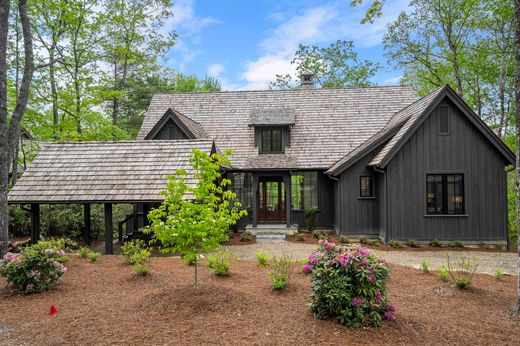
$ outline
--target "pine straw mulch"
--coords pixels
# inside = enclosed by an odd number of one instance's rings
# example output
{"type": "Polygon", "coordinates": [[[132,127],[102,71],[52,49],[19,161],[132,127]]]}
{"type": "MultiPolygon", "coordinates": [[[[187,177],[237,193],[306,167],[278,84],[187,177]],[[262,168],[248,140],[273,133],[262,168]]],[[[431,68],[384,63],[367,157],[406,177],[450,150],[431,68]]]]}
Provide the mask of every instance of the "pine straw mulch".
{"type": "Polygon", "coordinates": [[[179,260],[171,257],[152,258],[150,276],[140,277],[133,273],[120,256],[101,256],[95,264],[73,256],[67,272],[55,289],[45,293],[28,296],[12,294],[0,278],[0,344],[76,345],[99,344],[149,345],[182,344],[254,344],[258,345],[343,344],[516,344],[520,333],[520,317],[511,318],[507,311],[514,301],[516,277],[505,277],[498,282],[485,275],[476,276],[473,288],[462,291],[440,282],[436,276],[423,274],[417,270],[394,266],[389,281],[390,298],[398,307],[395,322],[385,322],[381,328],[349,329],[331,321],[321,321],[313,318],[306,306],[310,290],[310,279],[295,271],[287,290],[280,292],[271,291],[266,269],[258,268],[253,261],[240,261],[233,266],[231,276],[226,278],[214,277],[204,266],[200,268],[201,289],[192,290],[193,268],[180,264],[179,260]],[[47,314],[52,303],[59,311],[54,318],[47,314]]]}

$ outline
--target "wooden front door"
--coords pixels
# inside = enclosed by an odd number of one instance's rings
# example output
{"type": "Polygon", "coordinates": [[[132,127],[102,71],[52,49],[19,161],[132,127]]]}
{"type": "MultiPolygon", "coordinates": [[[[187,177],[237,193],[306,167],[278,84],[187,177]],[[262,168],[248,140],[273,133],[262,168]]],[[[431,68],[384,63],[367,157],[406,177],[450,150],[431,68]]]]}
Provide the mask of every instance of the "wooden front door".
{"type": "Polygon", "coordinates": [[[285,191],[283,177],[261,177],[259,181],[259,191],[258,195],[259,201],[259,222],[263,223],[268,222],[285,222],[286,218],[285,197],[285,191]]]}

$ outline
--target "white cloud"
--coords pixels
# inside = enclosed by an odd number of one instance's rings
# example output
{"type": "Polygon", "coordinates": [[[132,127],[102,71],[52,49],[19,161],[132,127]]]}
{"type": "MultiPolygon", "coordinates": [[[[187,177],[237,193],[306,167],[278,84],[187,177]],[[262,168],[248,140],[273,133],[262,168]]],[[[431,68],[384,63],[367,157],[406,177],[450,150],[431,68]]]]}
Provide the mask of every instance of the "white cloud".
{"type": "Polygon", "coordinates": [[[401,74],[400,76],[389,78],[388,78],[384,80],[383,81],[384,84],[399,84],[401,80],[403,77],[401,74]]]}
{"type": "Polygon", "coordinates": [[[289,73],[294,76],[295,70],[290,61],[299,44],[316,44],[321,45],[330,44],[338,40],[353,40],[356,48],[364,48],[373,47],[381,44],[387,25],[395,20],[400,12],[407,7],[409,0],[394,0],[391,6],[385,6],[382,17],[377,19],[373,24],[360,24],[360,20],[364,17],[367,5],[351,8],[343,3],[326,5],[312,8],[293,16],[287,16],[279,10],[267,18],[272,19],[279,24],[269,32],[269,36],[263,39],[259,44],[261,54],[256,60],[245,63],[241,77],[244,83],[240,89],[264,89],[268,87],[269,83],[274,80],[276,74],[284,74],[289,73]],[[284,17],[284,22],[276,21],[284,17]]]}
{"type": "Polygon", "coordinates": [[[221,64],[217,63],[208,66],[207,70],[207,74],[210,76],[217,78],[225,71],[225,66],[221,64]]]}

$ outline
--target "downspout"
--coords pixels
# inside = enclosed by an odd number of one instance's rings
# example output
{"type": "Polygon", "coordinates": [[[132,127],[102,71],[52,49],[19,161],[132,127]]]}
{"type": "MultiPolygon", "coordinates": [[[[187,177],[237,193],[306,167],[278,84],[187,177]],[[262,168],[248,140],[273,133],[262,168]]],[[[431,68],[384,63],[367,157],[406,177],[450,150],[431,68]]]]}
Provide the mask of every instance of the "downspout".
{"type": "MultiPolygon", "coordinates": [[[[341,212],[342,209],[341,206],[342,205],[341,190],[340,179],[333,176],[332,173],[329,173],[328,176],[329,178],[338,183],[338,192],[339,196],[338,197],[340,206],[339,204],[339,206],[340,212],[341,212]]],[[[341,213],[340,214],[340,216],[338,216],[339,225],[338,226],[338,234],[341,233],[342,226],[341,228],[342,221],[341,214],[341,213]]],[[[335,218],[335,215],[334,216],[335,218]]]]}
{"type": "Polygon", "coordinates": [[[506,214],[505,212],[506,220],[506,250],[510,252],[511,243],[510,245],[509,228],[509,223],[508,216],[509,207],[508,202],[509,204],[508,195],[508,187],[507,189],[508,181],[508,173],[512,172],[515,168],[516,167],[512,166],[511,167],[505,170],[506,188],[505,194],[506,200],[506,214]]]}
{"type": "Polygon", "coordinates": [[[384,178],[385,189],[384,194],[385,192],[384,207],[384,217],[385,233],[385,237],[384,241],[387,246],[389,237],[388,216],[388,189],[387,178],[387,174],[385,170],[378,169],[378,168],[374,166],[373,168],[375,172],[377,172],[383,174],[384,178]]]}

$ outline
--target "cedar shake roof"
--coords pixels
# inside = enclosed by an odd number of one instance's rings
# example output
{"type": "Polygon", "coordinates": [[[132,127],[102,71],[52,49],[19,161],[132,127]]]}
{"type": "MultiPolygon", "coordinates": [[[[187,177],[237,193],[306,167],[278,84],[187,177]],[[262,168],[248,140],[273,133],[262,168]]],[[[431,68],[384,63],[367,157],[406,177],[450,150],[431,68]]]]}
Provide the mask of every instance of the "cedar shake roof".
{"type": "Polygon", "coordinates": [[[250,125],[293,125],[295,122],[295,114],[294,109],[290,108],[268,108],[264,109],[257,109],[252,111],[250,117],[250,125]]]}
{"type": "Polygon", "coordinates": [[[182,131],[185,132],[186,136],[191,139],[202,139],[209,138],[203,127],[198,123],[185,116],[182,114],[171,109],[168,109],[163,116],[146,136],[145,139],[152,139],[162,128],[167,122],[170,119],[177,123],[182,127],[182,131]]]}
{"type": "Polygon", "coordinates": [[[166,175],[175,173],[177,169],[184,169],[188,173],[186,180],[188,184],[194,184],[193,171],[189,160],[192,156],[192,150],[196,149],[209,153],[214,150],[213,140],[188,140],[150,141],[48,143],[44,144],[38,155],[9,193],[9,203],[77,203],[88,202],[92,203],[115,202],[162,201],[163,197],[158,193],[164,190],[167,182],[166,175]]]}
{"type": "Polygon", "coordinates": [[[202,126],[209,137],[215,140],[216,144],[220,149],[231,148],[234,153],[230,158],[234,168],[239,169],[326,169],[367,140],[384,127],[393,115],[416,100],[412,88],[407,86],[388,86],[359,88],[245,91],[207,93],[190,93],[156,94],[152,99],[137,139],[144,139],[169,108],[184,115],[202,126]],[[284,154],[259,155],[258,150],[254,142],[254,126],[249,126],[253,121],[266,122],[288,122],[294,116],[294,124],[291,128],[291,141],[284,154]]]}

